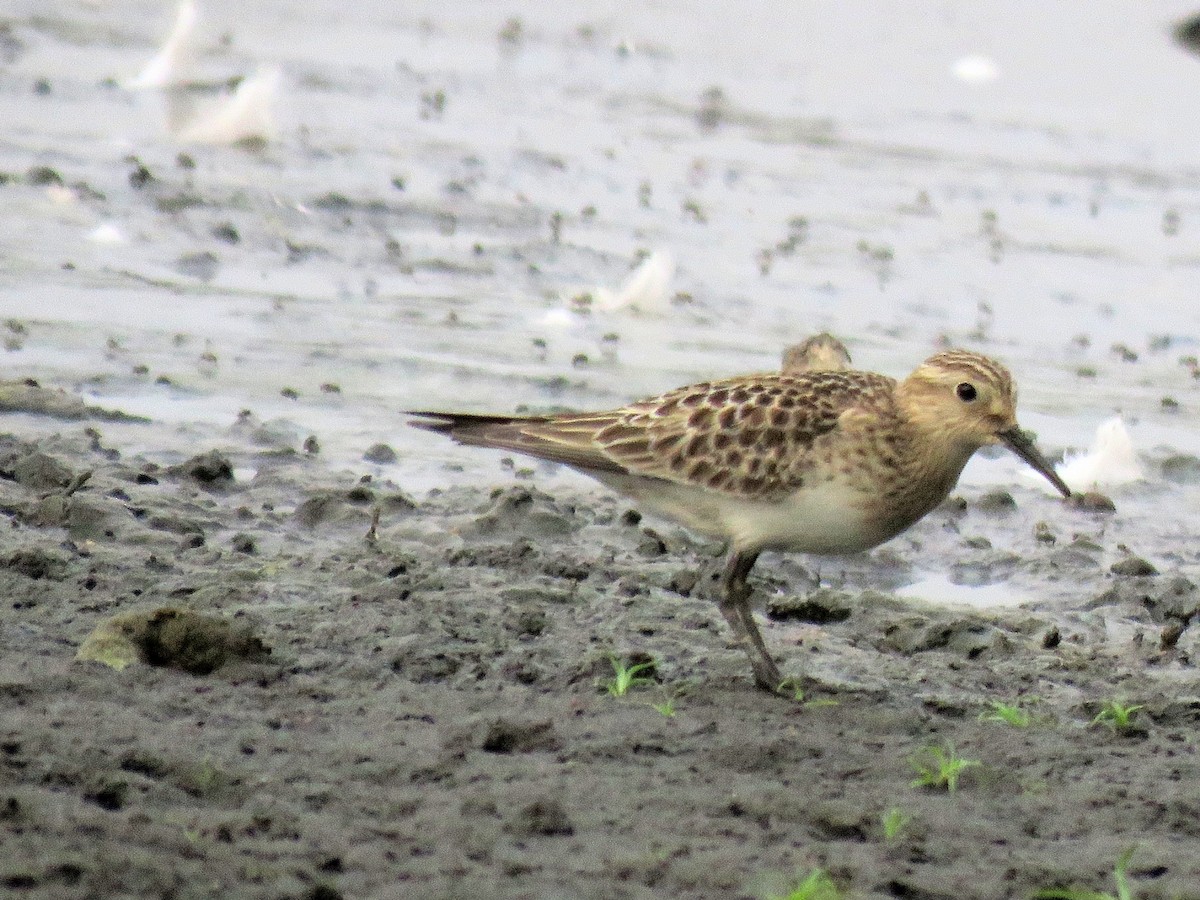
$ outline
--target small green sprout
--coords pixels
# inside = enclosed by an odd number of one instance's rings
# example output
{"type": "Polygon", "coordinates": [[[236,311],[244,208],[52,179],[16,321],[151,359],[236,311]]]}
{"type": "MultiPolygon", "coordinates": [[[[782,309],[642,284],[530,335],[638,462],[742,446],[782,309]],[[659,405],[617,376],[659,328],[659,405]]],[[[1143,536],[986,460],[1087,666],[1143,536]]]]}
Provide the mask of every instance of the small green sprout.
{"type": "Polygon", "coordinates": [[[818,868],[809,873],[800,883],[788,893],[780,895],[774,895],[770,900],[841,900],[842,894],[831,878],[822,870],[818,868]]]}
{"type": "Polygon", "coordinates": [[[1009,704],[1000,701],[991,701],[989,704],[990,710],[979,714],[979,722],[997,722],[1020,728],[1028,727],[1032,720],[1031,714],[1017,703],[1009,704]]]}
{"type": "Polygon", "coordinates": [[[884,832],[885,839],[893,841],[905,829],[912,819],[898,807],[892,807],[883,812],[880,819],[884,832]]]}
{"type": "Polygon", "coordinates": [[[614,677],[605,682],[604,686],[610,695],[614,697],[624,697],[632,687],[653,683],[653,678],[638,674],[646,670],[654,668],[654,663],[650,661],[627,666],[614,656],[610,660],[615,673],[614,677]]]}
{"type": "Polygon", "coordinates": [[[803,702],[805,696],[801,680],[797,678],[785,678],[776,688],[776,693],[781,694],[786,694],[791,693],[792,699],[797,702],[803,702]]]}
{"type": "Polygon", "coordinates": [[[810,700],[805,699],[806,695],[803,689],[801,680],[797,678],[787,678],[776,687],[776,693],[787,695],[790,691],[792,700],[808,708],[830,707],[839,705],[839,702],[830,698],[825,698],[810,700]]]}
{"type": "Polygon", "coordinates": [[[670,696],[664,697],[660,703],[650,702],[650,707],[665,719],[674,719],[674,715],[678,711],[674,707],[674,694],[670,696]]]}
{"type": "Polygon", "coordinates": [[[1104,702],[1100,711],[1094,718],[1090,724],[1094,725],[1103,724],[1116,733],[1128,730],[1132,725],[1134,713],[1143,708],[1143,705],[1137,704],[1127,706],[1116,700],[1110,700],[1104,702]]]}
{"type": "Polygon", "coordinates": [[[926,748],[912,757],[910,761],[918,776],[911,784],[915,787],[945,788],[949,793],[955,793],[959,778],[966,769],[980,765],[981,761],[959,757],[953,746],[948,743],[943,747],[934,745],[926,748]]]}
{"type": "Polygon", "coordinates": [[[1119,856],[1114,868],[1114,877],[1117,887],[1117,895],[1084,889],[1070,888],[1059,888],[1043,889],[1034,894],[1034,900],[1134,900],[1135,896],[1129,882],[1127,871],[1130,861],[1137,848],[1132,846],[1119,856]]]}

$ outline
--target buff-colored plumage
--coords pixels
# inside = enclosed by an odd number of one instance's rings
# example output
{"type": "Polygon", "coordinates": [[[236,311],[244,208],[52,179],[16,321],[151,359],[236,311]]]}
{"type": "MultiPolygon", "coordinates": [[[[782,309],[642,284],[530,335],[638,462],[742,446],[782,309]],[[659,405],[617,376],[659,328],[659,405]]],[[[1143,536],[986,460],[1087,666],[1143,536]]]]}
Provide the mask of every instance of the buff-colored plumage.
{"type": "Polygon", "coordinates": [[[851,369],[852,362],[849,352],[841,341],[827,332],[822,332],[788,348],[784,351],[782,359],[782,371],[786,374],[796,374],[815,371],[837,371],[851,369]]]}
{"type": "Polygon", "coordinates": [[[749,612],[745,575],[764,548],[833,554],[867,549],[895,536],[931,510],[949,494],[971,454],[986,444],[1004,443],[1066,493],[1070,493],[1016,424],[1014,383],[1006,369],[995,361],[967,351],[947,351],[933,355],[903,381],[864,371],[828,369],[759,374],[696,384],[605,412],[523,417],[422,412],[416,426],[447,434],[461,443],[510,450],[569,465],[634,498],[650,509],[700,532],[729,540],[732,554],[723,584],[722,609],[738,637],[746,640],[759,686],[775,688],[778,676],[749,612]]]}

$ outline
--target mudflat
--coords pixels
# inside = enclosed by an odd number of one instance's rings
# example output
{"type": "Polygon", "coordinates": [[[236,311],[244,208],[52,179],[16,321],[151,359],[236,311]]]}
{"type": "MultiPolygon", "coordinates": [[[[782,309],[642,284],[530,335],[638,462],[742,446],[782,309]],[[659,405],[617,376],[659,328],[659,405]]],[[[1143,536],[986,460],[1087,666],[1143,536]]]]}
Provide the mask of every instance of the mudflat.
{"type": "MultiPolygon", "coordinates": [[[[1005,897],[1071,884],[1111,887],[1111,868],[1128,847],[1139,897],[1195,897],[1200,699],[1189,689],[1199,594],[1190,580],[1130,563],[1114,576],[1090,541],[1010,536],[1058,503],[1028,491],[1004,511],[957,497],[894,545],[843,564],[822,562],[825,588],[797,558],[768,556],[756,581],[768,641],[802,690],[792,698],[757,692],[714,604],[695,595],[718,550],[646,521],[600,488],[545,492],[516,478],[496,488],[451,485],[416,499],[388,480],[363,481],[301,452],[207,453],[173,468],[111,451],[94,431],[0,442],[0,504],[8,520],[2,563],[0,781],[1,882],[13,896],[264,897],[754,897],[780,895],[819,866],[851,897],[1005,897]],[[892,590],[927,553],[955,552],[965,573],[1000,566],[1084,584],[1089,613],[1061,616],[1015,608],[983,612],[898,599],[892,590]],[[117,617],[151,624],[127,629],[137,660],[122,668],[74,658],[96,628],[117,617]],[[956,785],[914,786],[937,749],[968,761],[956,785]],[[614,665],[651,664],[623,697],[610,693],[614,665]],[[168,640],[161,619],[186,615],[204,621],[168,640]],[[1124,728],[1104,714],[1106,700],[1138,706],[1124,728]],[[998,721],[996,703],[1021,707],[1024,726],[998,721]],[[1101,612],[1129,623],[1128,634],[1096,627],[1101,612]]],[[[1059,509],[1059,519],[1099,515],[1059,509]]]]}

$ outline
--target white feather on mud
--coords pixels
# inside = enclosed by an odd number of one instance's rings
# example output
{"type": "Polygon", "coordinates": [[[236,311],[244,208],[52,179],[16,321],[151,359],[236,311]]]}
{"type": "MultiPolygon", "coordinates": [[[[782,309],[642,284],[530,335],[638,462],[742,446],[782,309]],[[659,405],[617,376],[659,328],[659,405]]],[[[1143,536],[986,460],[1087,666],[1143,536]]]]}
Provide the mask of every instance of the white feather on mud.
{"type": "MultiPolygon", "coordinates": [[[[175,137],[182,142],[209,144],[231,144],[256,140],[269,141],[276,136],[276,128],[273,109],[282,79],[282,72],[277,66],[266,66],[259,69],[251,76],[242,81],[232,92],[202,105],[175,129],[175,137]]],[[[172,94],[168,93],[168,106],[172,101],[172,94]]],[[[175,119],[169,112],[168,119],[175,119]]]]}
{"type": "Polygon", "coordinates": [[[188,83],[194,67],[196,55],[195,28],[197,20],[197,10],[194,0],[181,0],[171,32],[158,52],[136,76],[124,82],[124,87],[138,90],[159,89],[188,83]]]}
{"type": "Polygon", "coordinates": [[[104,245],[115,245],[127,243],[129,238],[120,227],[114,223],[105,221],[99,224],[87,234],[87,240],[93,243],[104,245]]]}
{"type": "Polygon", "coordinates": [[[1068,454],[1063,463],[1056,467],[1058,474],[1073,491],[1083,492],[1100,488],[1111,488],[1131,483],[1145,478],[1137,460],[1131,437],[1121,418],[1117,416],[1105,421],[1099,425],[1092,445],[1086,453],[1068,454]]]}
{"type": "Polygon", "coordinates": [[[669,308],[671,296],[671,283],[675,275],[676,267],[673,255],[667,250],[658,250],[646,258],[622,283],[618,289],[614,291],[601,287],[593,291],[595,309],[606,312],[630,309],[645,313],[663,313],[669,308]]]}

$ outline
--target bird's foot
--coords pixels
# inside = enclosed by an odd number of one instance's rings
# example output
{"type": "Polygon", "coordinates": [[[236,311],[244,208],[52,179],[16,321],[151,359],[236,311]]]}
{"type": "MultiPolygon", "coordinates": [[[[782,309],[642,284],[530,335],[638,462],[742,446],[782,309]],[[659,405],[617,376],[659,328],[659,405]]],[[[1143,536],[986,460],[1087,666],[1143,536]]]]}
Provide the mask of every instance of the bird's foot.
{"type": "Polygon", "coordinates": [[[752,647],[747,646],[746,649],[750,659],[756,687],[769,693],[776,694],[783,694],[790,679],[784,679],[774,661],[767,656],[758,654],[752,647]]]}

